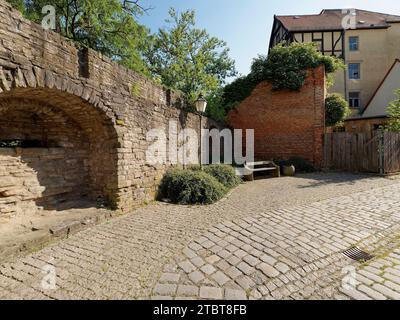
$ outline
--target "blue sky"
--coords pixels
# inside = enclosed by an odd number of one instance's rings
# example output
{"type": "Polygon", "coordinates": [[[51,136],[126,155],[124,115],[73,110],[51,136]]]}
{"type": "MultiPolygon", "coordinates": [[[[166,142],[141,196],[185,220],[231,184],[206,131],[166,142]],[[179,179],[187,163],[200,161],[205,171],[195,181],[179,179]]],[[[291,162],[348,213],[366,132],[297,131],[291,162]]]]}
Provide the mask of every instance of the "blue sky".
{"type": "Polygon", "coordinates": [[[235,59],[238,71],[243,74],[248,74],[252,59],[258,55],[267,53],[274,14],[280,15],[293,14],[315,14],[326,8],[356,8],[400,15],[400,1],[396,0],[333,0],[327,1],[305,0],[182,0],[143,0],[142,3],[151,5],[154,9],[140,19],[142,23],[146,25],[153,31],[165,25],[165,20],[168,16],[168,8],[173,7],[180,11],[191,9],[195,9],[197,16],[197,25],[208,30],[210,34],[227,42],[230,49],[232,58],[235,59]]]}

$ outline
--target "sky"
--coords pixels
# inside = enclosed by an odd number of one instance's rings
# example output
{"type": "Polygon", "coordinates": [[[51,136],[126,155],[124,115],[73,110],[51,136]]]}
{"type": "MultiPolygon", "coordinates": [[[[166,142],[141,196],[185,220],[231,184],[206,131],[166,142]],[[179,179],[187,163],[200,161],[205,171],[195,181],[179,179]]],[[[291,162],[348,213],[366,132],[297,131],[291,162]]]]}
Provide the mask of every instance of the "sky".
{"type": "Polygon", "coordinates": [[[211,36],[215,36],[227,42],[231,56],[236,62],[237,69],[242,75],[249,72],[252,60],[259,54],[267,54],[274,14],[279,15],[286,15],[317,14],[323,9],[355,8],[400,15],[400,1],[396,0],[332,0],[328,1],[316,0],[199,0],[142,0],[142,4],[147,7],[151,5],[152,9],[140,19],[141,23],[146,25],[154,32],[166,25],[165,20],[168,16],[168,8],[173,7],[179,11],[194,9],[196,13],[196,25],[207,30],[211,36]]]}

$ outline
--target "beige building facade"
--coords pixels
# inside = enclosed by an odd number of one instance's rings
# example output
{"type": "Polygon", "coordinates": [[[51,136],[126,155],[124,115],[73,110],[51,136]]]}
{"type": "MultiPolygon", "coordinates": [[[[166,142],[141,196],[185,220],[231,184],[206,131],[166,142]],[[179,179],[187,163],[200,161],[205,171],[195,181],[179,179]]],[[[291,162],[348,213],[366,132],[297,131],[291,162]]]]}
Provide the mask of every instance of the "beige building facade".
{"type": "Polygon", "coordinates": [[[335,76],[335,83],[333,87],[329,88],[329,92],[341,93],[349,101],[353,116],[361,115],[393,64],[400,56],[400,16],[359,10],[324,10],[318,15],[294,16],[275,16],[275,21],[271,37],[270,48],[283,41],[300,43],[309,42],[318,43],[320,51],[326,55],[332,55],[342,58],[346,65],[346,70],[340,70],[335,76]],[[349,16],[355,24],[351,29],[345,29],[343,23],[349,16]]]}

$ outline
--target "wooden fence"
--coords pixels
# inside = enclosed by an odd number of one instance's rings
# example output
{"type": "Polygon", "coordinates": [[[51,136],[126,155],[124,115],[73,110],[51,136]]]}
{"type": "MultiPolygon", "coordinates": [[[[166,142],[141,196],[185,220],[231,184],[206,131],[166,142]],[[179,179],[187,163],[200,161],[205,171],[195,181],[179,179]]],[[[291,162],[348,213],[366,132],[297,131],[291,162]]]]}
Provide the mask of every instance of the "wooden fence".
{"type": "Polygon", "coordinates": [[[373,173],[388,174],[400,172],[400,133],[374,131],[367,133],[348,133],[342,132],[330,133],[325,135],[324,155],[324,165],[326,169],[340,170],[352,172],[366,172],[373,173]]]}

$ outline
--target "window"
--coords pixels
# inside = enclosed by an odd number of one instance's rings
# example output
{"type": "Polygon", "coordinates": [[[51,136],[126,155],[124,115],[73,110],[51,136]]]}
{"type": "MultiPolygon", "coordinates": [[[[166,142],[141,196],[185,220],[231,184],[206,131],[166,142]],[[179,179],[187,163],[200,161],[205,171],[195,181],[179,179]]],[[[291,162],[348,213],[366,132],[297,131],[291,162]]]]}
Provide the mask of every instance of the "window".
{"type": "Polygon", "coordinates": [[[349,47],[350,51],[358,51],[359,49],[359,37],[349,37],[349,47]]]}
{"type": "Polygon", "coordinates": [[[351,108],[360,108],[360,93],[358,92],[350,92],[349,95],[349,104],[351,108]]]}
{"type": "Polygon", "coordinates": [[[349,75],[349,79],[353,79],[358,80],[361,78],[360,71],[360,64],[358,63],[351,63],[348,65],[349,75]]]}

